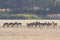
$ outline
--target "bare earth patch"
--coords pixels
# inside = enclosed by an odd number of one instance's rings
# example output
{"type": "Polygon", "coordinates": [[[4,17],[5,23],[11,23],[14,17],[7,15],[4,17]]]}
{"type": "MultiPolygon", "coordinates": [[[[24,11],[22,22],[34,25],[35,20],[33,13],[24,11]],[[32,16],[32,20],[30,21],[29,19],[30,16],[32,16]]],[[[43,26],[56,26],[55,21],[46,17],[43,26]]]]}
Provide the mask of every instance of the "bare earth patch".
{"type": "Polygon", "coordinates": [[[57,29],[49,28],[40,29],[36,28],[30,28],[32,29],[28,28],[0,28],[0,40],[60,40],[60,28],[57,29]]]}

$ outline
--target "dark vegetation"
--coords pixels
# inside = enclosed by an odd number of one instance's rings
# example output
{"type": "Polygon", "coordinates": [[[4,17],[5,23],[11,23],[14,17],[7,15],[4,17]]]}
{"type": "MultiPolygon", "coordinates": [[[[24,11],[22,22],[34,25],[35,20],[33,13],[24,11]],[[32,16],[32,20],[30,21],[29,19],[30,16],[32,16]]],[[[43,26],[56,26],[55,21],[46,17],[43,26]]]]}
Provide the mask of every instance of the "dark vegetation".
{"type": "Polygon", "coordinates": [[[28,14],[32,14],[32,13],[37,15],[40,16],[38,15],[46,16],[48,14],[60,14],[60,1],[54,0],[0,0],[0,9],[4,9],[3,8],[7,9],[8,8],[13,10],[8,13],[10,13],[17,14],[15,13],[19,14],[17,13],[22,14],[26,14],[24,13],[28,14]],[[34,10],[34,7],[38,7],[39,9],[34,10]],[[45,9],[48,8],[48,10],[45,9]]]}
{"type": "Polygon", "coordinates": [[[31,13],[29,12],[40,14],[41,13],[45,14],[43,13],[60,13],[60,1],[52,0],[0,0],[0,8],[7,8],[5,9],[9,8],[14,10],[12,12],[19,13],[23,12],[22,13],[28,12],[31,13]],[[43,10],[41,9],[35,11],[34,12],[33,7],[36,7],[43,8],[43,10]],[[49,11],[46,11],[45,8],[49,8],[49,11]],[[31,10],[27,10],[27,8],[30,9],[28,8],[33,8],[31,10]],[[24,8],[26,9],[23,9],[24,8]]]}

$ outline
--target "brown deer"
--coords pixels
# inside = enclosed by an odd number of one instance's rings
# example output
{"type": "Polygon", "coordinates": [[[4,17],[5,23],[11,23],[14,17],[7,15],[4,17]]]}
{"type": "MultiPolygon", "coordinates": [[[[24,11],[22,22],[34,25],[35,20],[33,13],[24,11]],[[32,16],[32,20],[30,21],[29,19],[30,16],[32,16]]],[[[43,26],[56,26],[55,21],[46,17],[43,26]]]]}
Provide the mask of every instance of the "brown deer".
{"type": "Polygon", "coordinates": [[[5,27],[11,27],[9,26],[13,27],[17,26],[17,27],[21,26],[22,28],[22,23],[18,23],[16,22],[14,23],[5,23],[4,22],[3,27],[7,26],[5,27]]]}
{"type": "Polygon", "coordinates": [[[52,21],[53,27],[57,26],[57,23],[54,23],[54,21],[52,21]]]}
{"type": "Polygon", "coordinates": [[[4,27],[8,27],[10,25],[8,23],[4,23],[3,26],[4,27]]]}
{"type": "Polygon", "coordinates": [[[53,26],[51,25],[53,24],[48,22],[47,25],[48,27],[53,26]]]}
{"type": "Polygon", "coordinates": [[[29,26],[33,27],[33,23],[26,23],[27,27],[31,27],[29,26]]]}
{"type": "Polygon", "coordinates": [[[17,26],[17,27],[21,26],[22,28],[22,23],[18,23],[16,21],[13,25],[13,26],[17,26]]]}

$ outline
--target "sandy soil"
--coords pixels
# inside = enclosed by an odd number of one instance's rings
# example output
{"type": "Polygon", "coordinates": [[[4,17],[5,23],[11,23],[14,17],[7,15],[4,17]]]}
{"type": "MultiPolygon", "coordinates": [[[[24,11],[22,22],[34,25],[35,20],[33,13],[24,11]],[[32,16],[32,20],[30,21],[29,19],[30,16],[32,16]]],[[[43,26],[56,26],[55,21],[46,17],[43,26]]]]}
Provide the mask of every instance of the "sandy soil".
{"type": "Polygon", "coordinates": [[[29,29],[31,28],[0,28],[0,40],[60,40],[60,29],[58,28],[59,29],[53,28],[55,29],[51,28],[42,28],[44,29],[33,28],[29,29]]]}

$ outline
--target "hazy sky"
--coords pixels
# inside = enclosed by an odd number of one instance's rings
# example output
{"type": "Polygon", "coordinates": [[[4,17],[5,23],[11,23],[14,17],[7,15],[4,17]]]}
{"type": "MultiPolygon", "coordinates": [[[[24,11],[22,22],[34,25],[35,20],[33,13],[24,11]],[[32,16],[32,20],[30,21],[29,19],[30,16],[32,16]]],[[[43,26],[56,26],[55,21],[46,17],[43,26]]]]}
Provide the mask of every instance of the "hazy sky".
{"type": "Polygon", "coordinates": [[[56,0],[58,1],[60,0],[56,0]]]}

